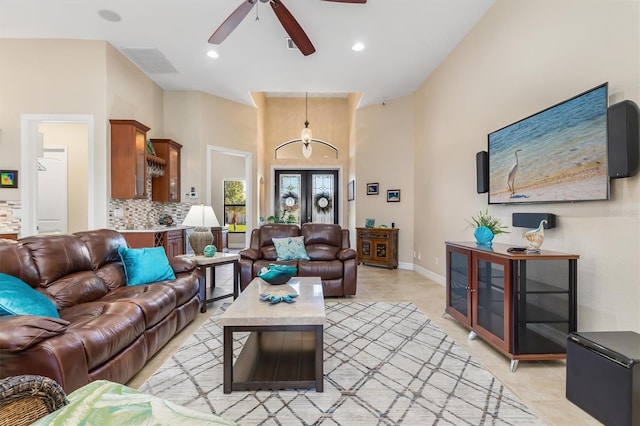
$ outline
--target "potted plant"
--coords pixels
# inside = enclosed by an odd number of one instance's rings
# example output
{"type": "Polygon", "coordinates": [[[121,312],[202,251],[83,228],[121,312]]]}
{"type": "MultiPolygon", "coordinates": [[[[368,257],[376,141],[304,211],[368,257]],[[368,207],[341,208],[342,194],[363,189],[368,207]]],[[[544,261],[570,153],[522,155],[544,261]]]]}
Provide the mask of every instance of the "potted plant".
{"type": "Polygon", "coordinates": [[[474,229],[475,227],[474,236],[478,244],[487,245],[491,245],[494,236],[499,234],[508,233],[506,225],[503,225],[501,219],[489,215],[488,209],[478,211],[477,216],[472,216],[470,224],[474,229]]]}

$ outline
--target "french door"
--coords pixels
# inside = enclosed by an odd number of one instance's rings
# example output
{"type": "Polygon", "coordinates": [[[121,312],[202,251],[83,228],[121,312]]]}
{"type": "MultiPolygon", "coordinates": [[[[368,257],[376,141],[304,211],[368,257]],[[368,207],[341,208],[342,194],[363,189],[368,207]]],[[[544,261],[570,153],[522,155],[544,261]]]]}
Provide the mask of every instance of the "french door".
{"type": "Polygon", "coordinates": [[[294,223],[300,225],[307,222],[324,223],[338,223],[338,170],[332,169],[321,170],[275,170],[275,193],[274,208],[275,214],[281,222],[294,223]]]}

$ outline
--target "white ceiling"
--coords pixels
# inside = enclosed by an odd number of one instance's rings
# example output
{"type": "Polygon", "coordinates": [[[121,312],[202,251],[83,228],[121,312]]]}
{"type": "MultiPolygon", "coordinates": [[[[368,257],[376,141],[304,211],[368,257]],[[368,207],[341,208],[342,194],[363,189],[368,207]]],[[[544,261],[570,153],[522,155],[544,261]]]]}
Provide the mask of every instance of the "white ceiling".
{"type": "Polygon", "coordinates": [[[230,36],[220,45],[211,45],[207,41],[213,32],[243,0],[0,0],[0,38],[46,38],[106,40],[116,48],[152,48],[163,54],[178,72],[174,73],[146,73],[165,90],[198,90],[252,106],[249,92],[257,91],[284,96],[294,96],[308,92],[312,95],[363,92],[360,107],[413,93],[485,13],[495,0],[370,0],[364,5],[339,3],[319,0],[282,0],[285,5],[298,21],[316,48],[316,53],[306,57],[297,51],[287,49],[285,40],[287,36],[269,5],[259,2],[230,36]],[[122,17],[120,22],[110,22],[97,15],[102,8],[113,11],[122,17]],[[350,47],[357,41],[365,43],[365,51],[353,52],[350,47]],[[216,59],[209,58],[206,54],[212,48],[221,56],[216,59]]]}

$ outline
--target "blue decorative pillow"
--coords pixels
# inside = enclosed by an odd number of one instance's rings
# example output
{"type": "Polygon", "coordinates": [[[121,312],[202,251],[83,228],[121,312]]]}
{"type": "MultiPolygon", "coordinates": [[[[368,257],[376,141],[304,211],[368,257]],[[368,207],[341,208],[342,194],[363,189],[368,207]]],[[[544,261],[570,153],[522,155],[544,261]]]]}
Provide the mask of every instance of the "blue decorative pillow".
{"type": "Polygon", "coordinates": [[[0,273],[0,316],[13,315],[30,315],[60,318],[58,311],[53,302],[43,295],[21,280],[8,274],[0,273]]]}
{"type": "Polygon", "coordinates": [[[297,259],[310,260],[304,244],[304,239],[303,235],[298,237],[272,238],[277,254],[277,261],[285,261],[297,259]]]}
{"type": "Polygon", "coordinates": [[[173,280],[176,278],[173,270],[170,265],[164,249],[161,247],[132,249],[123,247],[118,247],[118,253],[125,269],[126,283],[130,286],[146,284],[166,280],[173,280]]]}

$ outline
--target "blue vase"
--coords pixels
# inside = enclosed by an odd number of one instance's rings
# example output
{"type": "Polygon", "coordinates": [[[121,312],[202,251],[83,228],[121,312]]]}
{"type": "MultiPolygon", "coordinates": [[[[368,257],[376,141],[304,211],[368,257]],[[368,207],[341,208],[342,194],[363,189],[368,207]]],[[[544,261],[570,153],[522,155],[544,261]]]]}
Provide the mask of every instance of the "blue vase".
{"type": "Polygon", "coordinates": [[[486,245],[491,246],[494,235],[492,231],[487,227],[481,226],[476,228],[474,232],[474,236],[478,245],[486,245]]]}

